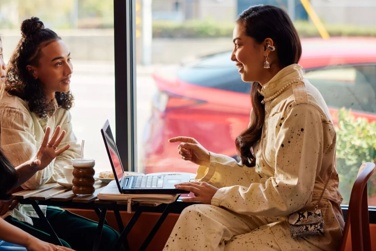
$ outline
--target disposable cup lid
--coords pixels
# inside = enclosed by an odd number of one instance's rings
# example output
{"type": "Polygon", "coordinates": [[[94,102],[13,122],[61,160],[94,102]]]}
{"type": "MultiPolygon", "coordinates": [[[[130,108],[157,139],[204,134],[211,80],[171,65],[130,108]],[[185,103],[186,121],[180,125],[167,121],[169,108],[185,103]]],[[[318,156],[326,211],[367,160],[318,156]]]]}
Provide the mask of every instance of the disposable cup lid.
{"type": "Polygon", "coordinates": [[[93,159],[73,159],[72,162],[73,166],[76,167],[93,167],[95,164],[95,160],[93,159]]]}

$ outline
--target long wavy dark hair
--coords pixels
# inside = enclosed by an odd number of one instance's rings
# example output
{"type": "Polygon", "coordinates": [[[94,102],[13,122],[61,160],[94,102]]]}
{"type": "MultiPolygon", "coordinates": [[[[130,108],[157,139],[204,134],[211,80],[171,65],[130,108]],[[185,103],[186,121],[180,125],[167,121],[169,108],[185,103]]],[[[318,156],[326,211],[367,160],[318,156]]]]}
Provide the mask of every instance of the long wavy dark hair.
{"type": "MultiPolygon", "coordinates": [[[[300,39],[298,34],[291,20],[286,12],[278,7],[267,5],[257,5],[249,8],[239,15],[236,23],[244,25],[246,31],[246,35],[253,38],[257,42],[261,44],[267,38],[271,38],[274,42],[279,63],[281,69],[289,65],[299,62],[301,56],[302,50],[300,39]]],[[[252,108],[250,126],[237,137],[235,141],[236,146],[243,164],[249,167],[253,167],[257,161],[253,149],[261,137],[263,127],[265,118],[265,109],[262,102],[263,98],[259,93],[261,86],[259,83],[253,81],[250,96],[251,96],[252,108]]]]}
{"type": "Polygon", "coordinates": [[[18,175],[15,169],[11,163],[10,163],[1,150],[0,151],[0,199],[4,199],[7,198],[7,195],[9,191],[13,188],[16,183],[18,179],[18,175]]]}
{"type": "MultiPolygon", "coordinates": [[[[21,30],[22,36],[18,44],[9,61],[7,69],[5,90],[12,95],[15,95],[28,102],[28,104],[30,111],[36,113],[39,117],[44,118],[48,116],[50,102],[46,97],[43,91],[43,88],[39,80],[34,78],[31,73],[27,69],[27,65],[38,65],[40,56],[41,49],[45,46],[54,41],[61,39],[55,32],[45,27],[42,21],[41,21],[36,17],[32,17],[29,19],[24,20],[21,26],[21,30]]],[[[55,96],[58,106],[68,110],[73,106],[73,95],[69,92],[56,92],[55,96]]]]}

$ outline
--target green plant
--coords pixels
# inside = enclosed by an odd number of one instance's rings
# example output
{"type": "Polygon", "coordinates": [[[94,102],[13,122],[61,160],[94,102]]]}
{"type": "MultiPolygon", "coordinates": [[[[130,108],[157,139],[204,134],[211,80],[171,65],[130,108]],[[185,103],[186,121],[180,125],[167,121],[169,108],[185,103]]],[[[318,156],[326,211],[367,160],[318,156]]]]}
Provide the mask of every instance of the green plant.
{"type": "MultiPolygon", "coordinates": [[[[210,20],[192,20],[183,22],[169,21],[153,21],[153,38],[202,38],[225,37],[231,37],[233,32],[234,22],[221,22],[210,20]]],[[[347,25],[324,25],[327,31],[331,37],[340,36],[376,36],[376,27],[362,27],[347,25]]],[[[294,24],[298,32],[301,37],[319,37],[320,35],[316,27],[310,21],[295,21],[294,24]]]]}
{"type": "MultiPolygon", "coordinates": [[[[376,122],[368,122],[368,120],[364,118],[357,118],[353,116],[349,110],[344,109],[340,109],[338,113],[337,142],[337,172],[338,170],[340,180],[339,187],[344,199],[343,203],[348,204],[352,186],[356,178],[361,163],[369,161],[374,161],[376,158],[376,122]]],[[[376,192],[376,185],[371,185],[369,189],[370,196],[376,192]]],[[[371,179],[372,184],[375,184],[375,179],[371,179]]]]}

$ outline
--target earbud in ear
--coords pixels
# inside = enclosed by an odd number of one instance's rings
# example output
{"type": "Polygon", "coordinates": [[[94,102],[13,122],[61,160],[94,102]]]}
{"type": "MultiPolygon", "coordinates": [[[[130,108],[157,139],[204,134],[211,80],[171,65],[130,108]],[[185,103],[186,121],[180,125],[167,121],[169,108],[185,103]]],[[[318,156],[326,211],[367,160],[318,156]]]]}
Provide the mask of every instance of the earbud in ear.
{"type": "Polygon", "coordinates": [[[269,44],[268,43],[267,48],[269,51],[275,51],[275,47],[269,44]]]}

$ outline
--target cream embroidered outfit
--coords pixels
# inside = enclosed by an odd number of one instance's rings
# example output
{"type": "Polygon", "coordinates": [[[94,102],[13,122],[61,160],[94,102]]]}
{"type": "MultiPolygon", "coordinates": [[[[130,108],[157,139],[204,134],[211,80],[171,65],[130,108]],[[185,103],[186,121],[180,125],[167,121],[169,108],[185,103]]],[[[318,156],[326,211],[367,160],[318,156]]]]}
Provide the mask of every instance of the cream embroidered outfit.
{"type": "MultiPolygon", "coordinates": [[[[62,170],[63,166],[68,165],[71,159],[79,157],[80,146],[76,142],[76,138],[72,130],[70,113],[64,109],[56,107],[56,110],[47,118],[40,118],[34,113],[29,111],[27,102],[15,96],[4,93],[0,103],[0,145],[4,153],[13,165],[16,166],[34,157],[42,142],[47,125],[51,128],[52,133],[59,124],[66,133],[61,145],[69,144],[70,148],[52,161],[48,167],[38,172],[21,186],[25,189],[35,189],[44,184],[49,182],[53,182],[60,178],[64,177],[62,170]]],[[[12,216],[20,220],[33,224],[29,216],[38,217],[30,205],[21,205],[12,211],[12,216]]],[[[44,211],[46,207],[42,207],[44,211]]]]}
{"type": "Polygon", "coordinates": [[[210,166],[200,166],[197,172],[197,178],[202,181],[208,181],[219,188],[209,205],[198,204],[187,207],[180,216],[167,242],[164,250],[279,250],[287,251],[296,250],[337,250],[341,239],[344,223],[340,205],[342,198],[338,191],[338,175],[335,169],[335,151],[336,135],[327,106],[319,92],[308,81],[303,79],[302,70],[299,65],[295,64],[284,68],[261,88],[260,94],[264,96],[265,106],[265,120],[261,139],[255,150],[257,160],[254,169],[243,166],[230,157],[218,154],[211,154],[210,166]],[[299,241],[292,239],[286,218],[289,214],[305,208],[309,208],[316,203],[328,179],[328,184],[320,204],[325,220],[325,235],[321,237],[310,237],[299,241]]]}

